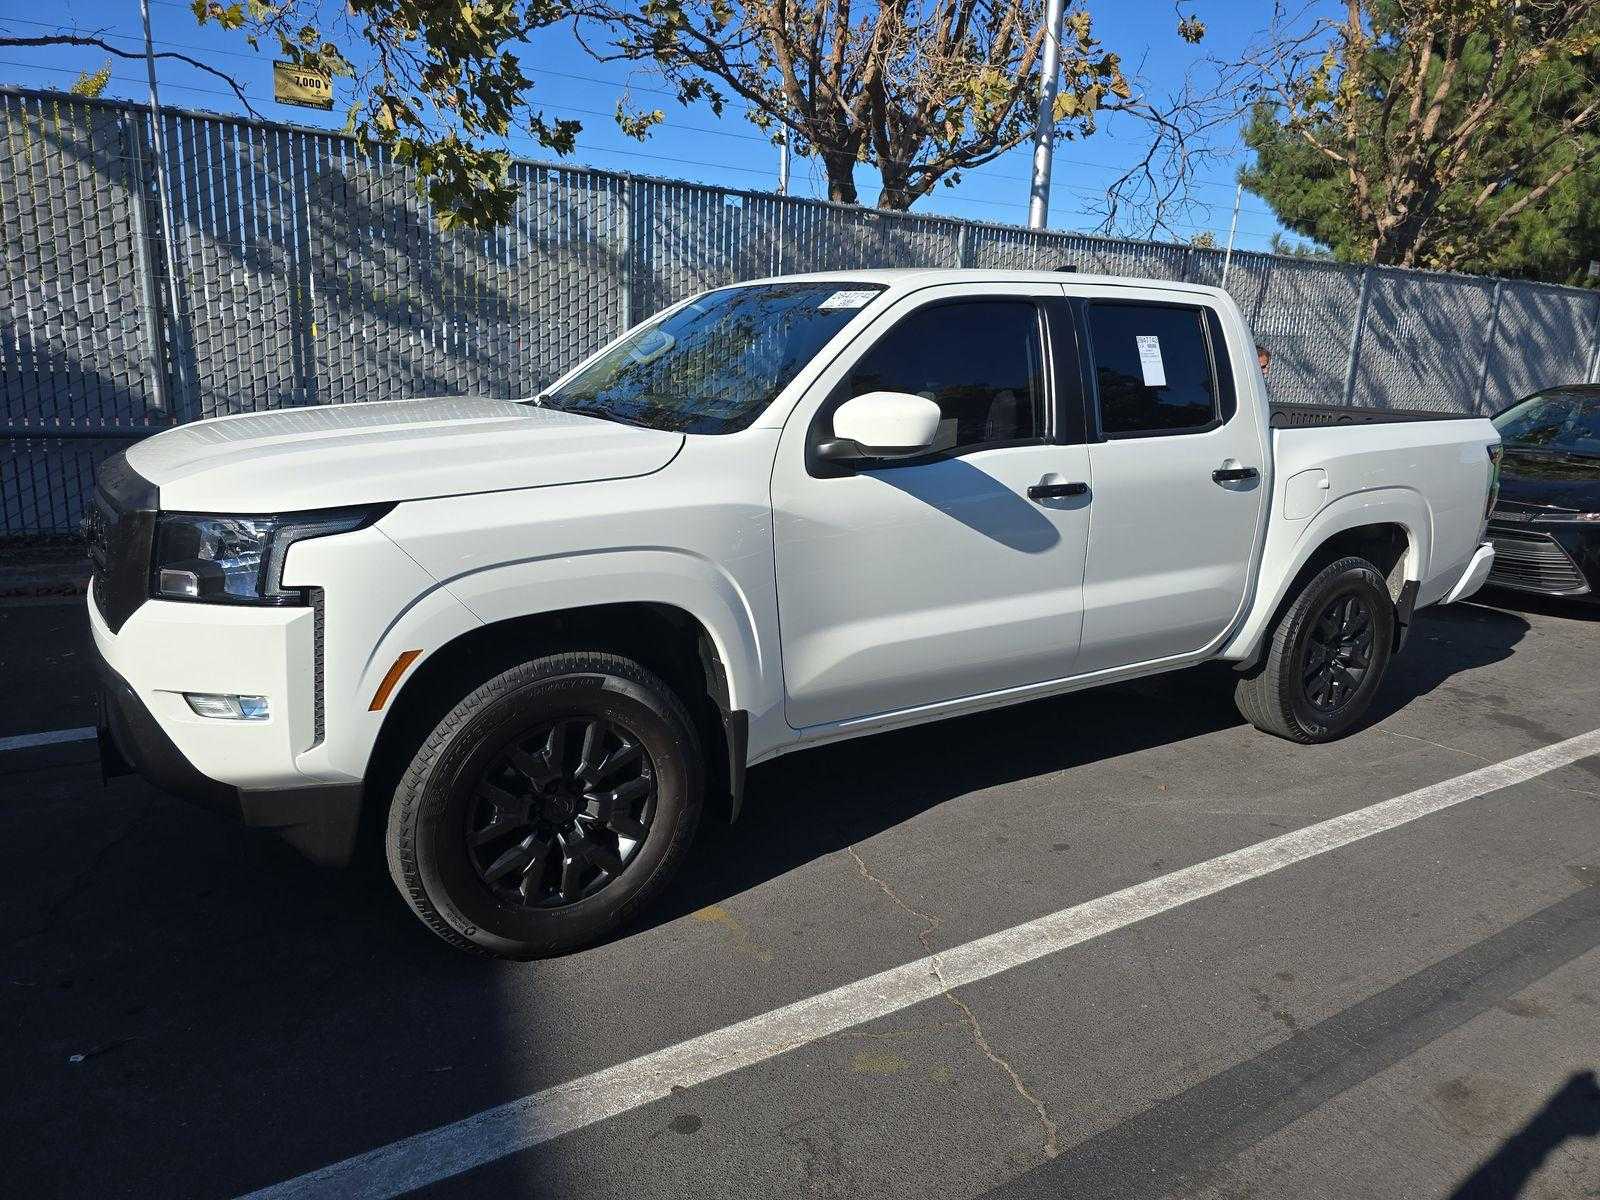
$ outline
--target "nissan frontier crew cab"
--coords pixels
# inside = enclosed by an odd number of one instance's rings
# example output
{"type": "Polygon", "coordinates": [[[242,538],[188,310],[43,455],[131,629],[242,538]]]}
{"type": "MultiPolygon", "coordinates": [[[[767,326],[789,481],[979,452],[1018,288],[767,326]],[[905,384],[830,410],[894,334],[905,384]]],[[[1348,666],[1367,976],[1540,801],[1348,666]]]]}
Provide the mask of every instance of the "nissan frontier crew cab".
{"type": "Polygon", "coordinates": [[[1270,406],[1248,325],[1225,292],[1184,284],[1033,271],[866,270],[762,280],[697,294],[630,330],[530,400],[427,399],[231,416],[182,426],[135,445],[103,466],[87,522],[94,573],[87,606],[102,669],[103,751],[169,791],[277,831],[319,861],[346,860],[369,825],[402,896],[434,933],[459,948],[522,959],[588,944],[646,905],[678,867],[707,806],[739,812],[747,767],[804,747],[1221,659],[1235,666],[1237,706],[1260,729],[1304,744],[1336,738],[1362,718],[1416,610],[1472,594],[1493,564],[1484,535],[1500,444],[1487,419],[1270,406]]]}

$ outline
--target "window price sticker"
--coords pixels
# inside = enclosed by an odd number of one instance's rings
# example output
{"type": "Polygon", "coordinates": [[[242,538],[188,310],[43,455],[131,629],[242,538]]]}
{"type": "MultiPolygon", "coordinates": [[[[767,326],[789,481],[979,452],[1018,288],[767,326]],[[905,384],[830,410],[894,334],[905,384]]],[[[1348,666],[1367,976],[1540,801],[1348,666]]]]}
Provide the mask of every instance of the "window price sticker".
{"type": "Polygon", "coordinates": [[[1135,336],[1144,384],[1150,387],[1163,387],[1167,385],[1159,338],[1152,335],[1135,336]]]}
{"type": "Polygon", "coordinates": [[[845,290],[835,292],[817,306],[822,310],[845,309],[858,309],[870,302],[878,293],[872,290],[845,290]]]}

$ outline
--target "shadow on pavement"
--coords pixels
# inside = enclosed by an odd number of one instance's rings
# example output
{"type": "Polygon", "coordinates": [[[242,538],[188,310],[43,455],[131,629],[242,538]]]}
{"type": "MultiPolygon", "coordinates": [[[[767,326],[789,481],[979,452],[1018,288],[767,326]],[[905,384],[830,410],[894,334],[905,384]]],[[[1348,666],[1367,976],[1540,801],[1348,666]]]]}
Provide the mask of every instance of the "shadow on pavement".
{"type": "Polygon", "coordinates": [[[1600,622],[1600,602],[1589,600],[1566,599],[1496,587],[1486,587],[1471,600],[1472,605],[1503,610],[1527,612],[1569,620],[1593,623],[1600,622]]]}
{"type": "MultiPolygon", "coordinates": [[[[741,819],[732,826],[709,814],[677,880],[637,923],[617,936],[625,937],[723,900],[810,861],[866,839],[960,795],[1196,737],[1244,724],[1231,698],[1234,672],[1225,664],[1210,665],[796,753],[752,769],[741,819]]],[[[1514,614],[1458,606],[1420,614],[1408,647],[1392,664],[1369,721],[1379,721],[1438,688],[1456,674],[1508,659],[1530,626],[1514,614]]]]}
{"type": "Polygon", "coordinates": [[[1458,604],[1446,607],[1425,609],[1416,615],[1404,650],[1391,660],[1388,673],[1362,725],[1380,722],[1418,699],[1427,696],[1460,673],[1508,659],[1531,628],[1527,620],[1517,614],[1474,604],[1458,604]]]}
{"type": "Polygon", "coordinates": [[[1514,1200],[1554,1150],[1571,1139],[1600,1137],[1600,1085],[1593,1070],[1574,1073],[1538,1112],[1450,1194],[1450,1200],[1514,1200]]]}

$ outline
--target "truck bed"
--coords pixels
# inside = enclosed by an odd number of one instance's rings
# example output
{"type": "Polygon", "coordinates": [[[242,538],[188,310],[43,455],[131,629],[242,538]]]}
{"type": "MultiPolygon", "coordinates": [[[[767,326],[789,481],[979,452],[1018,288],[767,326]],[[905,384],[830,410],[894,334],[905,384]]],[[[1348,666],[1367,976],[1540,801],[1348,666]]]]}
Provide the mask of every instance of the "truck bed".
{"type": "Polygon", "coordinates": [[[1482,419],[1483,414],[1407,409],[1375,409],[1328,405],[1273,404],[1270,407],[1270,426],[1277,429],[1321,427],[1343,425],[1395,423],[1426,421],[1474,420],[1482,419]]]}

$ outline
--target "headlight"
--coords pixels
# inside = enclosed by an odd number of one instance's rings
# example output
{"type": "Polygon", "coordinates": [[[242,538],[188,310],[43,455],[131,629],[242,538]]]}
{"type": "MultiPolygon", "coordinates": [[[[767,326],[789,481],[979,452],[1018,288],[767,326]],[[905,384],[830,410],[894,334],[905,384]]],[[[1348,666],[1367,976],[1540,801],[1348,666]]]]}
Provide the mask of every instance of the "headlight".
{"type": "Polygon", "coordinates": [[[288,548],[297,541],[356,530],[377,521],[390,507],[346,509],[272,516],[234,516],[162,512],[158,519],[150,593],[157,598],[197,600],[225,603],[282,605],[305,603],[302,592],[282,588],[282,568],[288,548]]]}

